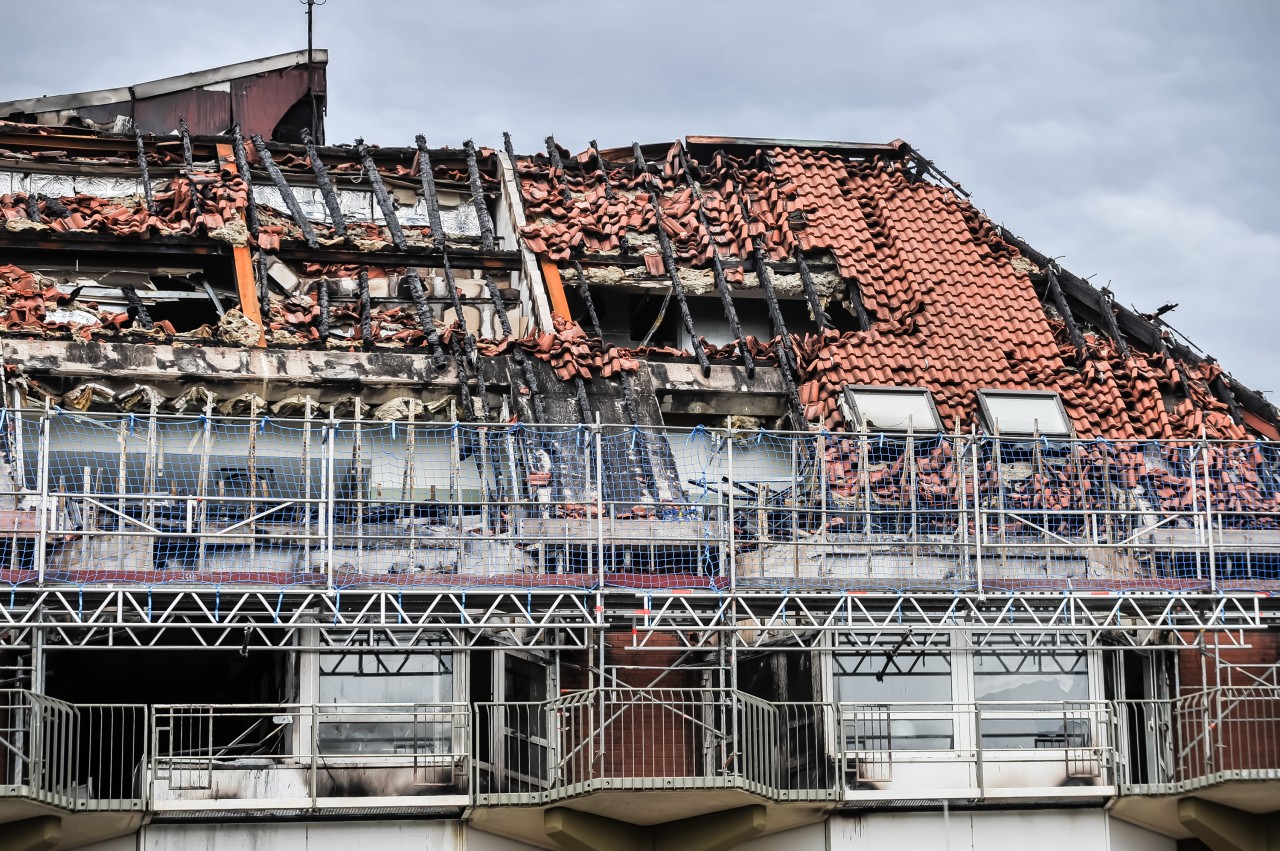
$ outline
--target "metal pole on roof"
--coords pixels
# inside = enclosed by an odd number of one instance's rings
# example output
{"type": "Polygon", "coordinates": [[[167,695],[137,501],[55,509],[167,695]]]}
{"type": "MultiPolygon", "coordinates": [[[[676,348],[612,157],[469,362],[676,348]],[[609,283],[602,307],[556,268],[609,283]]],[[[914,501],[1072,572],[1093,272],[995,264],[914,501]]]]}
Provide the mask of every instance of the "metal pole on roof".
{"type": "Polygon", "coordinates": [[[314,64],[313,34],[314,30],[314,7],[324,5],[328,0],[298,0],[306,6],[307,26],[307,53],[308,91],[309,103],[311,108],[310,123],[310,134],[323,145],[323,135],[319,129],[317,105],[314,89],[312,76],[314,64]]]}

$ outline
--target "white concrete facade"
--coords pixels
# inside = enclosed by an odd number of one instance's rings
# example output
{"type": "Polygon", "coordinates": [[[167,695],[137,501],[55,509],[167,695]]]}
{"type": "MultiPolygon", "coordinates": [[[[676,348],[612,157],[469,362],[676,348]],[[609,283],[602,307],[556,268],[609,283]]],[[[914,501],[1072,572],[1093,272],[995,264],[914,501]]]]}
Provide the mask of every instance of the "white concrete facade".
{"type": "MultiPolygon", "coordinates": [[[[1175,851],[1176,841],[1110,817],[1101,809],[1049,809],[1041,810],[952,812],[879,812],[855,815],[837,814],[820,823],[771,834],[738,846],[741,851],[879,851],[883,849],[944,849],[948,851],[1012,851],[1034,845],[1035,851],[1175,851]]],[[[87,846],[85,851],[354,851],[522,851],[536,847],[471,829],[457,820],[392,820],[349,822],[298,822],[219,824],[152,824],[133,835],[87,846]]]]}

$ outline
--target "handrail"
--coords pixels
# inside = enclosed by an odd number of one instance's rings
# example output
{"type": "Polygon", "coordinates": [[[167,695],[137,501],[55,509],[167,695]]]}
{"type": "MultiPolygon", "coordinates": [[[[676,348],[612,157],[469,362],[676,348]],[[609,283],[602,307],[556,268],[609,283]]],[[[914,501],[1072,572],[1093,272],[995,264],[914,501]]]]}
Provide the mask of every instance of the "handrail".
{"type": "Polygon", "coordinates": [[[922,790],[908,768],[946,763],[972,766],[973,795],[990,794],[1003,765],[1056,764],[1062,777],[1082,779],[1094,789],[1118,788],[1121,794],[1174,794],[1232,780],[1280,779],[1280,687],[1256,686],[1210,688],[1168,700],[837,702],[775,702],[728,688],[651,688],[617,685],[574,692],[542,701],[325,704],[75,704],[20,689],[0,690],[0,797],[25,797],[72,811],[182,807],[182,801],[265,795],[267,789],[293,788],[296,806],[320,807],[329,787],[373,769],[386,777],[386,792],[403,800],[450,795],[478,806],[544,804],[592,792],[611,790],[737,789],[776,801],[836,801],[858,796],[864,784],[907,792],[922,790]],[[236,785],[264,771],[289,773],[295,786],[236,785]]]}

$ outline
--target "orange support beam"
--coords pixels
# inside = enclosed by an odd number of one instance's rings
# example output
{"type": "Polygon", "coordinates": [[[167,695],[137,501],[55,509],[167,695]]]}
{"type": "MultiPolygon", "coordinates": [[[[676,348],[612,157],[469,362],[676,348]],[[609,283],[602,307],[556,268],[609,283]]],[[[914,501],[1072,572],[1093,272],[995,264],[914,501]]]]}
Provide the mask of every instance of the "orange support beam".
{"type": "MultiPolygon", "coordinates": [[[[233,247],[234,268],[241,313],[257,325],[261,331],[264,327],[259,305],[256,279],[250,249],[246,246],[237,245],[233,247]]],[[[237,174],[237,171],[231,145],[220,144],[215,147],[221,167],[237,174]]],[[[257,346],[266,347],[265,330],[260,335],[257,346]]]]}
{"type": "Polygon", "coordinates": [[[543,276],[546,283],[553,314],[560,316],[567,321],[571,320],[570,312],[566,297],[559,269],[549,258],[542,256],[539,260],[543,276]]]}

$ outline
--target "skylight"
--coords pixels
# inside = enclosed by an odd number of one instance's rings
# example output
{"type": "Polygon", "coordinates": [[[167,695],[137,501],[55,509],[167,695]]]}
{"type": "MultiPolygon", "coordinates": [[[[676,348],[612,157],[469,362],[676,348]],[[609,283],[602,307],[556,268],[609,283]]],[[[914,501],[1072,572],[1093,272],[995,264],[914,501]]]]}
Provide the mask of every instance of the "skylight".
{"type": "Polygon", "coordinates": [[[1071,425],[1059,396],[1055,393],[1006,390],[983,390],[978,393],[986,428],[993,433],[1016,435],[1070,436],[1072,432],[1071,425]]]}
{"type": "Polygon", "coordinates": [[[844,403],[847,419],[853,429],[880,432],[937,432],[942,430],[940,418],[929,391],[921,388],[899,387],[875,387],[849,386],[844,389],[844,403]]]}

